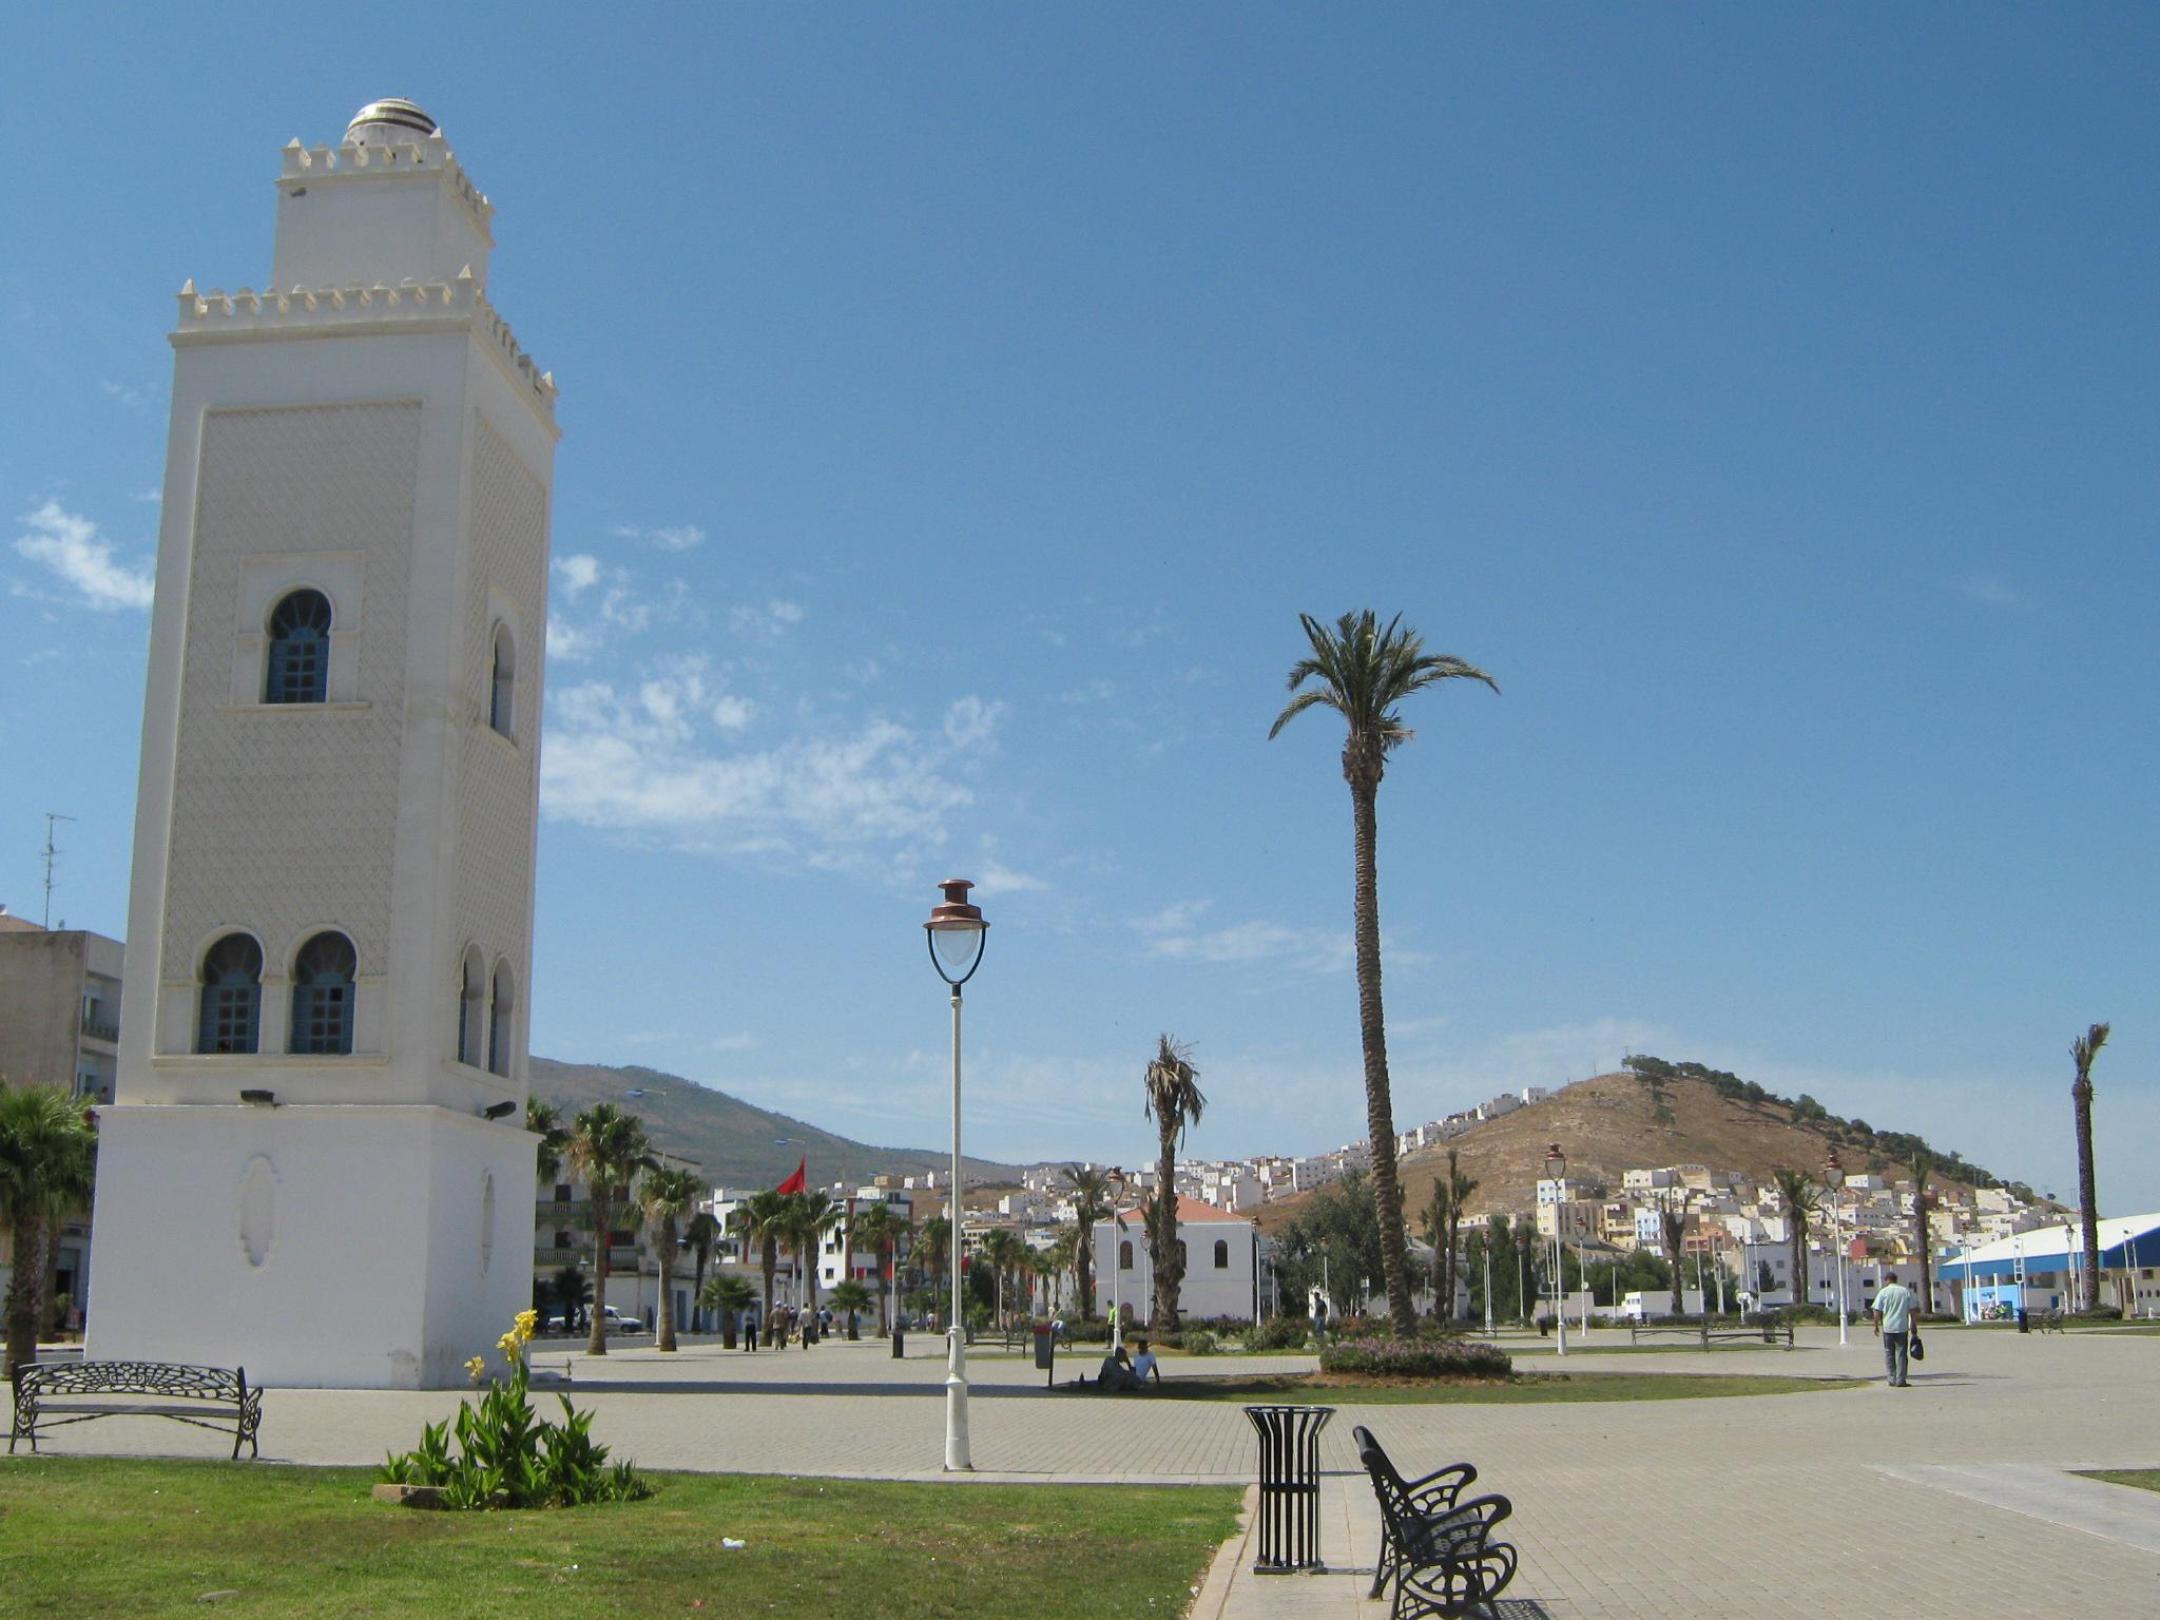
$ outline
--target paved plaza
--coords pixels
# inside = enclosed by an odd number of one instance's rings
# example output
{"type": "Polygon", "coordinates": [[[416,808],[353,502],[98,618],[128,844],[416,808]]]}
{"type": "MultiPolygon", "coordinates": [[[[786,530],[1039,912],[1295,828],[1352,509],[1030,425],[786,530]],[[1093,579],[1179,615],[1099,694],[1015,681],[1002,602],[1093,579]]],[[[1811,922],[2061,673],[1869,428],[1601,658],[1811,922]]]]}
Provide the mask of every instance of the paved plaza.
{"type": "MultiPolygon", "coordinates": [[[[1908,1390],[1884,1388],[1877,1348],[1863,1327],[1841,1351],[1834,1330],[1803,1329],[1797,1351],[1608,1353],[1625,1335],[1600,1329],[1566,1370],[1867,1375],[1867,1388],[1753,1398],[1581,1404],[1341,1407],[1323,1440],[1323,1576],[1254,1577],[1249,1546],[1224,1550],[1194,1611],[1205,1620],[1384,1614],[1366,1603],[1378,1518],[1353,1452],[1351,1425],[1371,1425],[1408,1473],[1467,1458],[1517,1509],[1506,1528],[1524,1559],[1511,1593],[1553,1616],[1817,1616],[1841,1607],[1918,1617],[1991,1615],[2142,1616],[2160,1612],[2160,1496],[2068,1477],[2069,1470],[2160,1466],[2160,1337],[2123,1332],[2023,1336],[2000,1330],[1937,1330],[1908,1390]]],[[[746,1355],[694,1340],[673,1358],[626,1346],[600,1360],[542,1345],[535,1365],[564,1373],[604,1441],[648,1468],[941,1478],[943,1398],[939,1341],[921,1339],[903,1361],[872,1341],[746,1355]]],[[[973,1450],[980,1480],[1252,1483],[1256,1442],[1237,1405],[1048,1392],[1025,1356],[989,1351],[971,1358],[973,1450]]],[[[455,1407],[456,1394],[274,1390],[266,1396],[265,1459],[373,1465],[455,1407]]],[[[173,1425],[119,1418],[60,1432],[53,1451],[219,1455],[218,1439],[173,1425]]],[[[1310,1366],[1307,1358],[1168,1360],[1170,1375],[1310,1366]]],[[[1525,1370],[1559,1370],[1547,1346],[1515,1343],[1525,1370]]],[[[1094,1357],[1061,1358],[1060,1379],[1091,1368],[1094,1357]]]]}

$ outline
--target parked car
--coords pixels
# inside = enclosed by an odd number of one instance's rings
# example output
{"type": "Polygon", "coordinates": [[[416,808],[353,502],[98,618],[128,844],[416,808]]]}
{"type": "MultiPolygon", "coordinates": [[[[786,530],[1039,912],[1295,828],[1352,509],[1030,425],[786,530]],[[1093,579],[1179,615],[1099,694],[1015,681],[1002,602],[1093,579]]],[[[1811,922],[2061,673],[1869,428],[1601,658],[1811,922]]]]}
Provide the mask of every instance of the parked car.
{"type": "Polygon", "coordinates": [[[641,1334],[646,1331],[642,1321],[639,1317],[625,1315],[612,1306],[603,1306],[602,1311],[608,1333],[641,1334]]]}

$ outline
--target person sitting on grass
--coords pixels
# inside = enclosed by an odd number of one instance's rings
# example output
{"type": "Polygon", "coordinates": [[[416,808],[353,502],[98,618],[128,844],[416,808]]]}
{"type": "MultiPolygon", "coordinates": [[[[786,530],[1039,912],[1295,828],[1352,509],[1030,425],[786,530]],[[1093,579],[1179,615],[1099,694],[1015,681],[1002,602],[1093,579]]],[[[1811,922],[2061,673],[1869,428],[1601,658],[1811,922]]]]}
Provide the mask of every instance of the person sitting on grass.
{"type": "Polygon", "coordinates": [[[1114,1343],[1100,1364],[1095,1381],[1095,1389],[1101,1393],[1115,1393],[1138,1387],[1127,1350],[1121,1341],[1114,1343]]]}
{"type": "Polygon", "coordinates": [[[1144,1390],[1148,1379],[1152,1377],[1156,1385],[1160,1386],[1161,1381],[1156,1355],[1150,1350],[1148,1339],[1142,1338],[1137,1341],[1138,1353],[1130,1364],[1131,1389],[1144,1390]]]}

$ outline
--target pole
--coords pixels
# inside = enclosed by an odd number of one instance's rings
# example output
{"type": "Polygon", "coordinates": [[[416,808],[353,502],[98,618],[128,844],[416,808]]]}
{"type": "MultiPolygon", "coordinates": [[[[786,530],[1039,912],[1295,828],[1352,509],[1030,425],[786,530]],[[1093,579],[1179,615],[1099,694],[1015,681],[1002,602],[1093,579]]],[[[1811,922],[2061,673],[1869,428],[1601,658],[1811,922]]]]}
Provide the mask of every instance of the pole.
{"type": "Polygon", "coordinates": [[[1494,1331],[1494,1310],[1491,1271],[1490,1228],[1482,1248],[1484,1279],[1483,1293],[1485,1313],[1485,1331],[1490,1336],[1494,1331]]]}
{"type": "Polygon", "coordinates": [[[950,1261],[952,1288],[947,1382],[945,1467],[947,1471],[972,1471],[968,1422],[968,1390],[965,1361],[964,1281],[962,1271],[962,998],[960,986],[953,985],[950,1001],[952,1021],[952,1185],[950,1191],[950,1261]]]}
{"type": "Polygon", "coordinates": [[[1555,1209],[1554,1256],[1554,1293],[1558,1333],[1557,1354],[1564,1357],[1567,1351],[1563,1254],[1559,1223],[1560,1210],[1556,1204],[1555,1209]]]}

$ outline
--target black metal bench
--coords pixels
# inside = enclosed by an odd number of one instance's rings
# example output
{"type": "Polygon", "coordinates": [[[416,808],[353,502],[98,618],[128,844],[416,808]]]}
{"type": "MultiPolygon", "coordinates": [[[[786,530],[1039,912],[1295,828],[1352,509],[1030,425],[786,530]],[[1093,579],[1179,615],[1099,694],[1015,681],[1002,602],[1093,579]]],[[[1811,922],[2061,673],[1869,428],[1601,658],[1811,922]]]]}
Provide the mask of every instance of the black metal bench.
{"type": "Polygon", "coordinates": [[[1649,1325],[1638,1322],[1630,1322],[1631,1344],[1639,1344],[1646,1338],[1684,1338],[1692,1340],[1705,1350],[1718,1343],[1753,1343],[1776,1344],[1780,1342],[1789,1349],[1794,1347],[1794,1330],[1788,1323],[1762,1322],[1749,1326],[1713,1328],[1706,1321],[1698,1324],[1649,1325]]]}
{"type": "Polygon", "coordinates": [[[111,1416],[155,1416],[234,1435],[233,1458],[238,1459],[243,1442],[257,1457],[262,1391],[248,1386],[243,1370],[143,1362],[83,1361],[32,1363],[18,1366],[14,1375],[14,1412],[9,1451],[13,1455],[19,1440],[27,1439],[36,1454],[40,1431],[111,1416]]]}
{"type": "Polygon", "coordinates": [[[1383,1519],[1382,1547],[1369,1597],[1376,1597],[1392,1579],[1391,1620],[1415,1620],[1424,1616],[1459,1617],[1491,1612],[1490,1606],[1514,1576],[1518,1557],[1512,1545],[1493,1539],[1493,1528],[1512,1514],[1512,1503],[1504,1496],[1491,1494],[1464,1501],[1460,1493],[1478,1477],[1473,1465],[1461,1462],[1414,1480],[1405,1480],[1371,1431],[1360,1424],[1353,1429],[1360,1459],[1373,1483],[1383,1519]]]}

